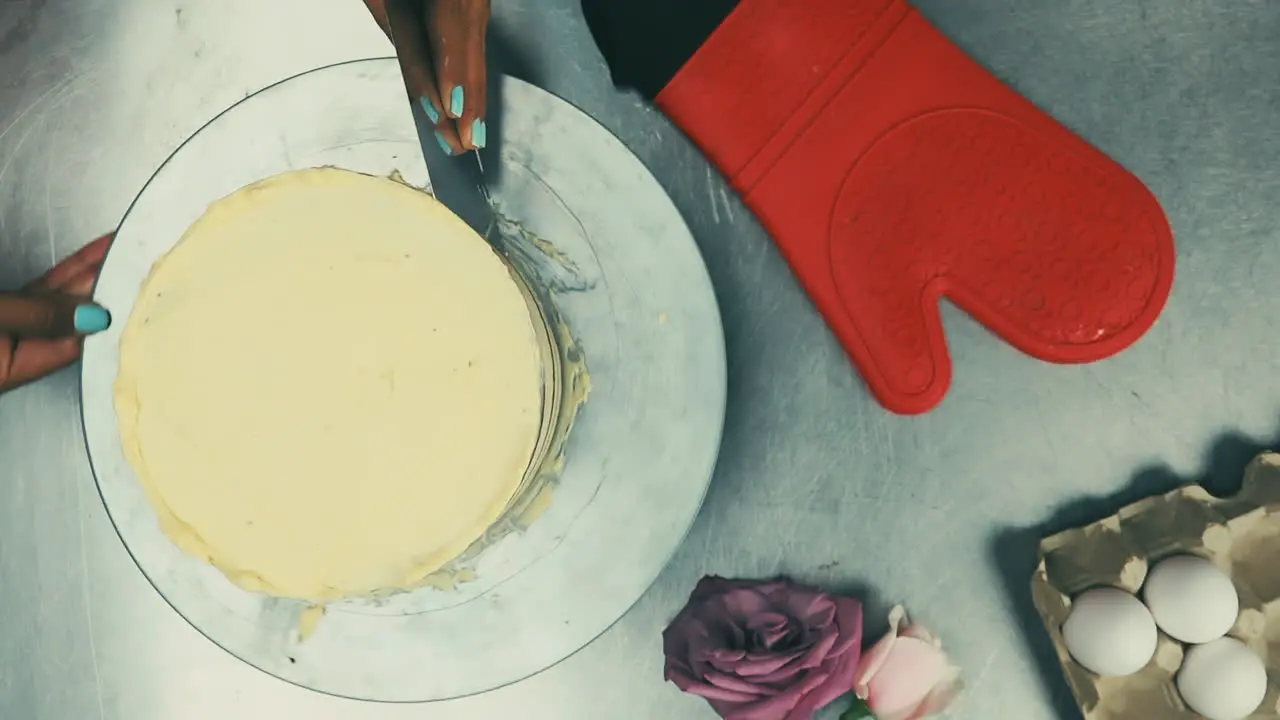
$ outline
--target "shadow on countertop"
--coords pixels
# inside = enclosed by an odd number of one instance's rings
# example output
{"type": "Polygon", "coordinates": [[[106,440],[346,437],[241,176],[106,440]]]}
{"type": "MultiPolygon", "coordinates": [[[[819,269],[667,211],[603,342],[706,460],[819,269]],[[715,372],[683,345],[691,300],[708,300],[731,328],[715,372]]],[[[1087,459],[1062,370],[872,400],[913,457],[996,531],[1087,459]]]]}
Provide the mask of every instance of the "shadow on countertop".
{"type": "Polygon", "coordinates": [[[1150,496],[1162,494],[1195,481],[1215,496],[1228,497],[1240,491],[1245,468],[1256,455],[1269,449],[1280,447],[1280,439],[1266,444],[1240,434],[1226,434],[1216,441],[1207,455],[1204,471],[1199,479],[1183,478],[1164,465],[1149,466],[1138,471],[1122,490],[1107,496],[1087,496],[1059,507],[1042,523],[1029,527],[1004,527],[994,534],[990,542],[990,551],[1012,605],[1025,642],[1032,655],[1056,716],[1062,720],[1079,720],[1081,715],[1067,684],[1050,637],[1045,631],[1032,600],[1030,580],[1038,562],[1038,546],[1041,539],[1065,530],[1089,524],[1113,514],[1123,507],[1150,496]]]}

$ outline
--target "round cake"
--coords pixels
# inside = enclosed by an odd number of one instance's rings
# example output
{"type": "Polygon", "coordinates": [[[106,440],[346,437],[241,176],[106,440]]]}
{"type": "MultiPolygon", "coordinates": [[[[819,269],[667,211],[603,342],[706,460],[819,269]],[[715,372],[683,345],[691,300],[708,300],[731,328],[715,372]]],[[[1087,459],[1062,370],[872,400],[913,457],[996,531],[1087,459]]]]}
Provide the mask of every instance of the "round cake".
{"type": "Polygon", "coordinates": [[[115,402],[125,454],[153,504],[164,532],[184,551],[212,563],[243,589],[318,602],[414,587],[477,540],[506,508],[527,470],[540,428],[542,393],[541,358],[530,307],[504,262],[484,240],[431,196],[394,181],[326,167],[287,173],[258,182],[214,203],[151,270],[122,333],[115,402]]]}

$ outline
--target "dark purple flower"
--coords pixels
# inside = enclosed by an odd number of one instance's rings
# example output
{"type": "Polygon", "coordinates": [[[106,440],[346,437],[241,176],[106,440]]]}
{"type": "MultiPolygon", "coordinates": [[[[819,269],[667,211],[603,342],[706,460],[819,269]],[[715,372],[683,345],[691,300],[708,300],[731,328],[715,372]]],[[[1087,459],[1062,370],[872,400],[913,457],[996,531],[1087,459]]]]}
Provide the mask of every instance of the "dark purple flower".
{"type": "Polygon", "coordinates": [[[685,692],[704,697],[725,720],[809,720],[814,712],[851,690],[860,654],[862,635],[862,606],[856,599],[829,595],[813,588],[782,579],[767,581],[746,581],[707,576],[698,583],[686,605],[663,633],[666,678],[685,692]]]}

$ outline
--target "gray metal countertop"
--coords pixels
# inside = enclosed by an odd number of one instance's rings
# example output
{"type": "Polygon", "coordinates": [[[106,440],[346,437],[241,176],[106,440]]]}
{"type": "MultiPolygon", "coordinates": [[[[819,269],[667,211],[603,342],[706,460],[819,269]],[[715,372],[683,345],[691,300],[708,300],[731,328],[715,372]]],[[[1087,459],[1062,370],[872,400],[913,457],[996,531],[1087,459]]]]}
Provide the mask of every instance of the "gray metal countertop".
{"type": "MultiPolygon", "coordinates": [[[[606,123],[649,165],[685,215],[706,256],[725,318],[731,394],[721,459],[706,506],[674,562],[634,609],[605,636],[559,666],[515,686],[470,699],[423,706],[366,705],[330,698],[274,680],[216,648],[171,610],[138,572],[111,527],[93,484],[81,436],[74,371],[0,398],[0,717],[18,720],[341,719],[546,717],[592,720],[715,717],[703,703],[662,682],[659,632],[702,573],[761,576],[784,572],[838,589],[874,588],[873,612],[899,600],[940,634],[966,672],[969,688],[954,717],[1072,718],[1074,711],[1033,616],[1025,589],[1038,535],[1111,512],[1124,502],[1203,475],[1217,491],[1233,491],[1247,458],[1280,435],[1280,295],[1280,133],[1280,4],[1270,2],[1043,0],[921,1],[921,10],[986,66],[1142,177],[1164,203],[1179,243],[1177,280],[1165,315],[1140,344],[1114,359],[1087,366],[1052,366],[1022,356],[952,309],[943,312],[956,368],[951,394],[935,412],[914,419],[889,415],[872,400],[766,236],[704,160],[657,112],[612,89],[574,0],[498,0],[494,22],[538,62],[542,83],[606,123]]],[[[389,47],[356,0],[10,0],[0,4],[0,285],[16,284],[115,224],[155,167],[184,139],[220,110],[273,81],[334,61],[389,54],[389,47]]]]}

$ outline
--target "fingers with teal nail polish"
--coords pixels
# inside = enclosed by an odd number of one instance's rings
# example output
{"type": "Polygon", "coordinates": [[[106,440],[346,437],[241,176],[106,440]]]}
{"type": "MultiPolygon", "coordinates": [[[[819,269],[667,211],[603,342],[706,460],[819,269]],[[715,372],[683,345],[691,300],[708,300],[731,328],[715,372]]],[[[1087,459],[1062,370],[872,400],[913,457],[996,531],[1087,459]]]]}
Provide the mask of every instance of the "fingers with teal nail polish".
{"type": "Polygon", "coordinates": [[[464,89],[460,86],[454,86],[450,94],[450,103],[449,112],[452,117],[457,118],[463,114],[465,107],[465,96],[464,89]]]}
{"type": "Polygon", "coordinates": [[[420,103],[432,124],[439,124],[440,120],[440,114],[432,102],[425,97],[420,98],[420,103]]]}
{"type": "Polygon", "coordinates": [[[75,330],[82,334],[91,334],[104,331],[110,326],[111,320],[109,312],[104,308],[95,304],[82,304],[75,308],[73,319],[75,330]]]}
{"type": "Polygon", "coordinates": [[[449,155],[454,155],[454,150],[447,138],[442,133],[437,131],[435,134],[436,139],[444,152],[449,155]]]}
{"type": "Polygon", "coordinates": [[[477,149],[485,148],[487,140],[487,127],[485,121],[481,119],[477,119],[473,121],[471,131],[471,145],[477,149]]]}

